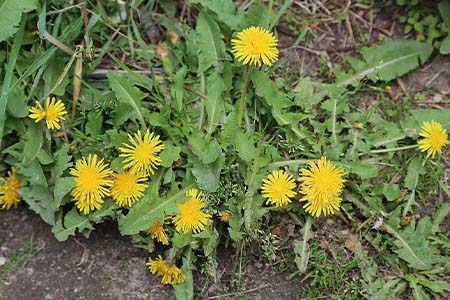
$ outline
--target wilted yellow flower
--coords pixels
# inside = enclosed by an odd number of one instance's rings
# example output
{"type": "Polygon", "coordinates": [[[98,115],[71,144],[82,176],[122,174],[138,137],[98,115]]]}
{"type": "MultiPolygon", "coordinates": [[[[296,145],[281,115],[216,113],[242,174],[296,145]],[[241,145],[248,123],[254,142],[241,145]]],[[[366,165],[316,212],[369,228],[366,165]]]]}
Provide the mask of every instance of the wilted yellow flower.
{"type": "Polygon", "coordinates": [[[223,211],[220,213],[220,217],[221,221],[226,222],[228,222],[229,221],[231,217],[231,213],[227,211],[223,211]]]}
{"type": "Polygon", "coordinates": [[[77,207],[80,211],[86,214],[97,209],[100,209],[103,203],[103,197],[110,195],[108,188],[112,186],[113,181],[106,178],[112,175],[112,172],[105,163],[103,159],[98,160],[96,154],[92,155],[90,153],[86,162],[86,158],[78,159],[75,164],[75,167],[70,170],[70,174],[74,176],[75,178],[74,186],[71,192],[77,207]]]}
{"type": "Polygon", "coordinates": [[[0,209],[4,209],[9,210],[12,206],[17,207],[17,206],[21,199],[18,191],[20,187],[20,181],[16,175],[17,169],[18,168],[12,167],[10,171],[8,171],[8,176],[5,178],[0,178],[0,209]]]}
{"type": "Polygon", "coordinates": [[[272,33],[265,29],[257,26],[253,26],[248,28],[247,28],[237,34],[236,39],[232,39],[231,41],[233,45],[232,51],[236,58],[246,64],[254,65],[259,67],[263,63],[269,66],[278,59],[277,40],[272,33]]]}
{"type": "Polygon", "coordinates": [[[147,234],[148,232],[152,238],[155,239],[164,245],[169,245],[169,242],[168,237],[165,231],[164,230],[163,225],[158,221],[156,221],[151,227],[146,230],[147,234]]]}
{"type": "Polygon", "coordinates": [[[147,187],[147,185],[143,183],[146,179],[146,177],[139,175],[133,173],[129,171],[121,171],[121,172],[114,174],[113,184],[111,190],[111,195],[113,199],[119,207],[127,206],[129,207],[139,199],[143,197],[143,192],[147,187]]]}
{"type": "Polygon", "coordinates": [[[154,174],[154,170],[161,164],[161,160],[158,154],[164,147],[159,138],[159,136],[156,136],[147,129],[143,139],[139,130],[136,134],[135,132],[134,138],[130,135],[128,135],[130,145],[124,143],[124,147],[118,149],[122,152],[119,156],[124,158],[124,168],[130,168],[131,172],[145,176],[150,174],[154,174]]]}
{"type": "Polygon", "coordinates": [[[162,276],[162,280],[161,283],[166,284],[175,284],[179,283],[184,282],[184,275],[181,269],[180,269],[174,265],[169,265],[166,261],[162,259],[160,254],[157,259],[154,260],[150,258],[146,264],[148,267],[151,273],[155,275],[162,276]]]}
{"type": "Polygon", "coordinates": [[[312,162],[309,163],[309,169],[303,168],[300,171],[300,176],[299,180],[301,181],[300,189],[300,193],[304,195],[300,201],[308,201],[304,206],[305,210],[313,216],[318,217],[323,213],[325,216],[331,214],[340,209],[340,204],[341,200],[340,195],[344,185],[345,179],[342,178],[345,174],[343,169],[334,165],[331,161],[329,161],[323,156],[316,163],[312,162]]]}
{"type": "Polygon", "coordinates": [[[293,190],[296,186],[295,181],[291,175],[286,172],[282,170],[274,170],[267,178],[263,180],[262,193],[262,197],[267,199],[266,203],[280,207],[286,205],[291,202],[290,198],[294,197],[297,193],[293,190]]]}
{"type": "Polygon", "coordinates": [[[45,118],[46,120],[46,124],[49,129],[60,129],[60,124],[58,123],[62,120],[65,120],[64,115],[67,114],[64,103],[60,100],[56,100],[53,96],[52,98],[48,97],[46,101],[45,110],[40,103],[36,100],[36,107],[30,108],[30,113],[29,117],[37,122],[38,122],[45,118]]]}
{"type": "Polygon", "coordinates": [[[201,198],[201,193],[196,189],[191,189],[186,192],[186,196],[190,196],[190,199],[180,204],[177,204],[177,208],[181,212],[173,216],[172,220],[175,225],[176,231],[182,232],[186,234],[191,230],[196,233],[203,231],[211,215],[203,212],[204,204],[201,198]]]}
{"type": "Polygon", "coordinates": [[[442,148],[449,143],[448,137],[446,129],[443,128],[441,124],[433,120],[431,122],[425,121],[422,125],[422,131],[418,134],[423,137],[425,137],[418,142],[419,148],[422,152],[427,152],[427,158],[431,156],[434,160],[436,153],[442,154],[442,148]]]}

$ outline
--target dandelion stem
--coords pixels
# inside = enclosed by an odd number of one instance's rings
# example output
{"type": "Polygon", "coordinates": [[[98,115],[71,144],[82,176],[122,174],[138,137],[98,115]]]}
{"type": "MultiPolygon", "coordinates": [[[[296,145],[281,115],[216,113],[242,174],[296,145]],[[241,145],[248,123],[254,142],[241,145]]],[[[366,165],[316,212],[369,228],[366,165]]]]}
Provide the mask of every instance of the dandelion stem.
{"type": "Polygon", "coordinates": [[[248,90],[248,86],[251,78],[252,68],[249,64],[246,71],[244,83],[241,90],[241,96],[238,103],[238,108],[237,123],[237,127],[241,127],[242,123],[243,115],[245,106],[247,90],[248,90]]]}
{"type": "Polygon", "coordinates": [[[307,268],[308,260],[309,256],[307,255],[308,247],[308,241],[310,237],[310,231],[313,220],[312,216],[308,215],[306,218],[306,222],[304,226],[303,236],[303,240],[301,245],[300,258],[300,264],[299,269],[301,273],[305,273],[307,268]]]}
{"type": "Polygon", "coordinates": [[[415,145],[411,145],[407,146],[399,147],[385,149],[373,150],[369,152],[373,154],[380,153],[384,153],[398,151],[406,150],[411,149],[417,148],[418,146],[416,143],[415,145]]]}
{"type": "Polygon", "coordinates": [[[336,117],[337,103],[337,99],[338,98],[334,97],[333,104],[333,109],[332,118],[333,116],[332,123],[332,129],[333,143],[333,147],[336,149],[338,149],[338,145],[336,131],[336,117]]]}

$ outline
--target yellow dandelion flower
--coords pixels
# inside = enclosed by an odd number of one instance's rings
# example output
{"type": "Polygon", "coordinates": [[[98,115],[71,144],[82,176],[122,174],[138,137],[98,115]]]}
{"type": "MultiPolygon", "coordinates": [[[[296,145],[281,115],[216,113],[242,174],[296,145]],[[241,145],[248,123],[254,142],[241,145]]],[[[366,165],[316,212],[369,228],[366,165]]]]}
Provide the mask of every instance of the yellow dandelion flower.
{"type": "Polygon", "coordinates": [[[150,174],[154,174],[154,170],[161,164],[161,160],[158,155],[159,152],[164,149],[164,145],[160,142],[159,136],[156,136],[147,129],[143,139],[139,130],[136,134],[135,132],[134,138],[130,135],[128,135],[130,145],[124,143],[124,147],[118,148],[122,152],[119,156],[125,158],[124,163],[124,168],[130,168],[132,172],[136,174],[141,173],[145,176],[150,174]]]}
{"type": "Polygon", "coordinates": [[[232,39],[232,51],[236,58],[244,64],[252,64],[259,67],[263,63],[269,66],[278,59],[278,55],[277,40],[272,33],[265,29],[260,27],[254,26],[247,28],[237,34],[236,39],[232,39]]]}
{"type": "Polygon", "coordinates": [[[155,239],[164,245],[169,245],[169,242],[168,237],[164,229],[162,224],[158,221],[156,221],[151,227],[146,230],[147,234],[148,232],[152,238],[155,239]]]}
{"type": "Polygon", "coordinates": [[[53,96],[52,98],[48,97],[46,101],[46,109],[44,110],[41,104],[36,100],[36,107],[32,107],[30,110],[30,115],[28,116],[32,119],[35,119],[35,122],[38,122],[45,118],[46,120],[46,124],[49,129],[60,129],[60,124],[58,123],[62,120],[65,120],[64,115],[67,114],[64,103],[60,100],[56,100],[53,96]]]}
{"type": "Polygon", "coordinates": [[[40,101],[36,101],[36,105],[35,107],[31,107],[30,110],[29,118],[34,119],[35,121],[35,123],[37,123],[46,117],[46,112],[42,106],[39,102],[40,101]]]}
{"type": "Polygon", "coordinates": [[[122,207],[127,206],[129,207],[133,204],[139,199],[143,197],[143,192],[147,187],[147,185],[143,183],[146,179],[146,177],[139,175],[133,173],[129,171],[121,171],[121,172],[114,174],[113,184],[111,190],[111,196],[118,206],[122,207]]]}
{"type": "Polygon", "coordinates": [[[427,152],[426,158],[431,156],[434,160],[436,153],[442,154],[442,148],[449,143],[448,137],[446,129],[443,128],[441,124],[433,120],[431,122],[425,121],[422,125],[422,131],[418,134],[423,137],[425,137],[418,142],[419,148],[422,152],[427,152]]]}
{"type": "Polygon", "coordinates": [[[93,155],[89,154],[87,161],[84,157],[76,161],[75,167],[70,170],[70,174],[74,176],[75,178],[74,186],[71,192],[77,207],[80,211],[86,214],[97,209],[100,209],[103,203],[103,197],[110,195],[108,188],[112,186],[113,182],[112,180],[107,179],[112,173],[103,159],[98,160],[97,155],[93,155]]]}
{"type": "Polygon", "coordinates": [[[286,205],[291,202],[290,198],[294,197],[297,193],[293,190],[296,186],[295,181],[291,175],[286,172],[282,170],[274,170],[267,178],[263,180],[262,193],[262,197],[267,199],[266,203],[280,207],[286,205]]]}
{"type": "Polygon", "coordinates": [[[300,176],[299,180],[302,182],[300,186],[300,193],[304,195],[300,201],[308,201],[304,206],[306,212],[310,213],[312,216],[319,217],[322,213],[325,215],[332,214],[339,209],[341,200],[340,195],[344,185],[345,179],[342,179],[346,172],[341,168],[336,166],[330,161],[329,161],[323,156],[316,163],[312,162],[309,163],[309,169],[303,168],[300,171],[300,176]]]}
{"type": "Polygon", "coordinates": [[[177,208],[181,212],[173,216],[172,221],[175,225],[176,230],[185,234],[192,230],[195,234],[196,233],[203,231],[211,215],[203,212],[204,204],[201,198],[201,193],[196,189],[191,189],[186,192],[186,196],[190,197],[190,199],[180,204],[177,204],[177,208]]]}
{"type": "Polygon", "coordinates": [[[64,115],[67,114],[64,104],[60,99],[56,101],[54,97],[52,97],[51,101],[49,96],[46,101],[46,123],[48,128],[51,129],[60,129],[60,125],[58,121],[65,120],[64,115]]]}
{"type": "Polygon", "coordinates": [[[10,171],[8,171],[8,176],[5,178],[0,178],[0,209],[4,209],[9,210],[12,206],[17,207],[17,206],[21,199],[18,191],[20,187],[20,181],[16,175],[17,169],[18,168],[12,167],[10,171]]]}
{"type": "Polygon", "coordinates": [[[180,269],[174,265],[169,265],[166,261],[162,259],[160,254],[157,259],[154,260],[150,258],[146,264],[148,267],[151,273],[155,275],[162,276],[162,280],[161,283],[166,284],[175,284],[184,282],[184,275],[181,269],[180,269]]]}

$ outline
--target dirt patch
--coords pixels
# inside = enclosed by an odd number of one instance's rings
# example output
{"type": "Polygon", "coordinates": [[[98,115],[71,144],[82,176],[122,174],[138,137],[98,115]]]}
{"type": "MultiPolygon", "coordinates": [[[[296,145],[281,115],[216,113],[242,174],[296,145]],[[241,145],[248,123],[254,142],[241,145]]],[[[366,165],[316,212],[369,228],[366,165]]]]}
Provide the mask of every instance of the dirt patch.
{"type": "Polygon", "coordinates": [[[171,287],[160,284],[159,279],[150,274],[145,265],[148,255],[146,251],[132,247],[131,242],[120,236],[114,224],[109,222],[103,223],[87,238],[78,236],[65,242],[58,242],[53,236],[48,225],[31,211],[23,208],[1,213],[0,239],[1,243],[0,255],[11,260],[31,244],[36,249],[42,249],[37,253],[31,256],[24,267],[17,266],[10,270],[1,270],[0,299],[24,299],[121,299],[173,299],[173,292],[171,287]]]}
{"type": "MultiPolygon", "coordinates": [[[[145,264],[149,255],[146,250],[133,247],[129,238],[121,237],[116,224],[107,221],[97,226],[88,238],[79,235],[64,242],[59,242],[53,237],[50,227],[31,211],[22,206],[14,210],[0,212],[0,257],[6,258],[6,264],[0,267],[0,300],[29,300],[42,299],[49,300],[94,299],[98,300],[121,299],[174,299],[173,287],[160,284],[160,279],[151,275],[145,264]]],[[[288,273],[278,273],[262,264],[248,263],[242,273],[242,282],[238,290],[235,283],[234,264],[231,249],[225,249],[219,258],[220,281],[211,284],[206,275],[194,274],[197,294],[201,295],[200,299],[272,299],[297,299],[301,291],[300,279],[290,280],[288,273]]]]}

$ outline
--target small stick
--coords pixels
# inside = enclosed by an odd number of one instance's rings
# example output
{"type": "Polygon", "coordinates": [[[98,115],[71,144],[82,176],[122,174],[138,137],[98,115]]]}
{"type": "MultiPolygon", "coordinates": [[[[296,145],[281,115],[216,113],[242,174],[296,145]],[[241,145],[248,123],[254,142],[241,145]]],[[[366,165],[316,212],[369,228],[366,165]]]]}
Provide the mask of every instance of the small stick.
{"type": "Polygon", "coordinates": [[[252,293],[261,289],[262,289],[266,288],[270,286],[270,284],[265,284],[259,287],[246,290],[240,292],[236,292],[219,295],[213,296],[206,298],[205,299],[205,300],[216,299],[224,297],[232,296],[237,295],[243,294],[252,293]]]}

